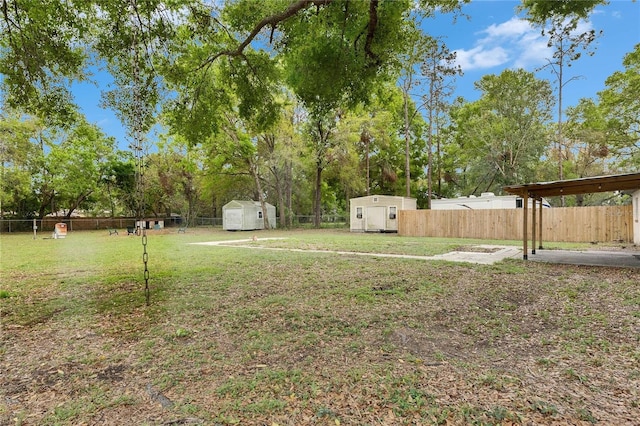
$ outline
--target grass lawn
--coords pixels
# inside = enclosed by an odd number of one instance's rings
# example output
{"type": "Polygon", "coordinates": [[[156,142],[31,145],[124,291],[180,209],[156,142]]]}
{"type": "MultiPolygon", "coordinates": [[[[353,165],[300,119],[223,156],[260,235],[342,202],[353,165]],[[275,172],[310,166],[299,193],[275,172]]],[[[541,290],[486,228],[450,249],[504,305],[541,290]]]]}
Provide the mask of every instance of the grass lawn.
{"type": "MultiPolygon", "coordinates": [[[[258,246],[423,255],[441,254],[479,241],[402,237],[392,234],[352,234],[345,230],[233,232],[210,229],[189,229],[185,235],[174,230],[150,231],[148,241],[151,305],[145,305],[141,239],[132,235],[109,236],[107,232],[70,232],[66,239],[55,240],[24,234],[2,234],[0,243],[0,425],[160,424],[253,425],[603,424],[637,424],[640,414],[640,270],[555,265],[509,260],[491,266],[406,259],[366,257],[317,252],[257,250],[231,246],[201,246],[188,243],[227,239],[275,237],[286,239],[249,242],[258,246]]],[[[520,245],[519,241],[504,242],[486,241],[482,243],[520,245]]]]}

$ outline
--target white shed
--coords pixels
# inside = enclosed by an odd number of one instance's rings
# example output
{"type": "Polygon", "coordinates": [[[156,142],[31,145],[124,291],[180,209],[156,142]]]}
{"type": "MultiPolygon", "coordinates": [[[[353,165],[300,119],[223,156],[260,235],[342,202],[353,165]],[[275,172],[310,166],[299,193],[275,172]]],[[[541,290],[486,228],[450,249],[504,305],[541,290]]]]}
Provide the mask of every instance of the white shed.
{"type": "Polygon", "coordinates": [[[350,232],[398,232],[398,211],[403,210],[417,210],[417,204],[416,199],[399,196],[373,195],[350,199],[350,232]]]}
{"type": "MultiPolygon", "coordinates": [[[[260,201],[233,200],[223,206],[223,230],[252,230],[265,229],[265,223],[260,201]]],[[[271,228],[276,228],[276,210],[274,206],[266,202],[268,222],[271,228]]]]}

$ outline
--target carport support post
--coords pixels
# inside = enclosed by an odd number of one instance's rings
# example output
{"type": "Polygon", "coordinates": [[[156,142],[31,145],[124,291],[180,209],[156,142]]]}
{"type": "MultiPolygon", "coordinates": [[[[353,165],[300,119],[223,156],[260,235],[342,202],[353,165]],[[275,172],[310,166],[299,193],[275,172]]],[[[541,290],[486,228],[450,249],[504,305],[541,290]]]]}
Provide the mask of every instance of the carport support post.
{"type": "Polygon", "coordinates": [[[528,260],[528,229],[528,192],[524,190],[523,197],[523,260],[528,260]]]}
{"type": "Polygon", "coordinates": [[[542,223],[543,211],[543,201],[541,196],[540,200],[539,213],[540,211],[539,218],[539,247],[537,247],[541,250],[543,249],[542,240],[542,233],[543,227],[542,223]]]}
{"type": "Polygon", "coordinates": [[[532,199],[532,206],[533,204],[532,213],[532,254],[536,254],[536,204],[537,198],[536,200],[535,194],[532,199]]]}

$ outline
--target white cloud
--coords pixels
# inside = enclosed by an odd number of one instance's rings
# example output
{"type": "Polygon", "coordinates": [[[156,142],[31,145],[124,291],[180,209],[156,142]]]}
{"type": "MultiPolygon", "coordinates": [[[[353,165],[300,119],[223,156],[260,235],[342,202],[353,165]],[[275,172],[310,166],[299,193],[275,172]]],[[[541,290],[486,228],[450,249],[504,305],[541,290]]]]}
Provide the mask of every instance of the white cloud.
{"type": "Polygon", "coordinates": [[[577,34],[583,33],[589,31],[593,29],[593,25],[591,21],[587,21],[581,20],[578,24],[576,30],[573,32],[577,34]]]}
{"type": "Polygon", "coordinates": [[[455,50],[457,64],[460,65],[463,71],[478,69],[485,69],[490,68],[504,64],[509,60],[509,54],[502,47],[498,46],[489,48],[481,45],[468,50],[455,50]]]}
{"type": "MultiPolygon", "coordinates": [[[[540,29],[531,25],[528,21],[514,17],[505,22],[491,25],[477,33],[478,37],[474,46],[469,49],[457,49],[457,63],[461,66],[463,71],[486,70],[496,67],[524,68],[530,70],[545,64],[553,55],[552,49],[547,46],[548,39],[541,35],[540,29]]],[[[590,22],[581,21],[575,32],[580,33],[590,30],[592,26],[590,22]]]]}
{"type": "Polygon", "coordinates": [[[487,37],[480,41],[488,43],[498,40],[505,40],[516,39],[531,32],[532,28],[530,24],[527,21],[514,17],[508,21],[497,25],[495,24],[490,25],[486,30],[481,31],[481,33],[485,33],[487,37]]]}
{"type": "Polygon", "coordinates": [[[522,66],[531,62],[538,63],[537,56],[540,52],[540,32],[534,28],[526,21],[513,16],[509,21],[498,24],[493,24],[478,33],[479,37],[476,42],[474,47],[470,49],[456,49],[458,63],[464,71],[468,71],[488,69],[500,66],[522,66]]]}
{"type": "Polygon", "coordinates": [[[521,39],[517,45],[518,49],[518,54],[513,60],[513,67],[527,69],[535,68],[547,63],[547,59],[552,58],[553,53],[547,45],[547,40],[540,37],[521,39]]]}

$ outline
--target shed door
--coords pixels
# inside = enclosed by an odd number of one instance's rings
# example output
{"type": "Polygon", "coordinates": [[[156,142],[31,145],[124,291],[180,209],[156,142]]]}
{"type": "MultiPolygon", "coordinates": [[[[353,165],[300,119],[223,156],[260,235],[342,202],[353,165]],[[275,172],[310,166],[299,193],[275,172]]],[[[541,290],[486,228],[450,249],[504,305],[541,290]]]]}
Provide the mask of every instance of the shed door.
{"type": "Polygon", "coordinates": [[[243,216],[242,209],[238,208],[234,208],[232,209],[226,209],[225,213],[226,229],[237,230],[243,230],[243,216]]]}
{"type": "Polygon", "coordinates": [[[385,221],[386,217],[385,212],[385,207],[381,206],[374,207],[367,207],[366,212],[366,231],[376,231],[385,230],[385,221]]]}

